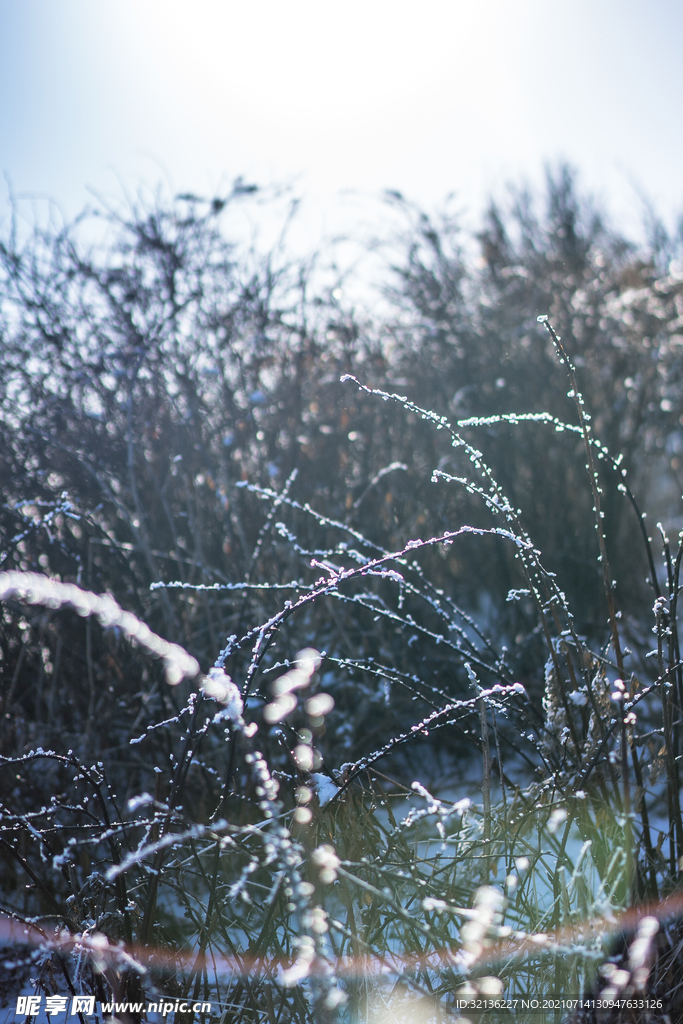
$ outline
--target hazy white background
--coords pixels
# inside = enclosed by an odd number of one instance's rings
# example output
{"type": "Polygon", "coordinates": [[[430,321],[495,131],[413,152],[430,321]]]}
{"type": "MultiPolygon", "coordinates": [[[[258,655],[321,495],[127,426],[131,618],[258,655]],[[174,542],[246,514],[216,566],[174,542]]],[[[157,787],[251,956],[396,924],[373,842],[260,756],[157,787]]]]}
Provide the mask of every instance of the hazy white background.
{"type": "MultiPolygon", "coordinates": [[[[541,180],[544,162],[565,158],[577,166],[585,185],[596,190],[621,218],[634,215],[640,188],[669,219],[683,204],[683,4],[678,0],[547,0],[344,0],[44,0],[0,0],[0,166],[17,194],[54,198],[69,217],[95,192],[112,197],[163,181],[169,190],[212,194],[239,174],[260,183],[290,182],[306,201],[305,225],[311,236],[352,222],[365,198],[391,187],[432,208],[450,191],[475,210],[491,190],[501,193],[507,179],[541,180]]],[[[7,186],[0,195],[0,214],[7,209],[7,186]]]]}

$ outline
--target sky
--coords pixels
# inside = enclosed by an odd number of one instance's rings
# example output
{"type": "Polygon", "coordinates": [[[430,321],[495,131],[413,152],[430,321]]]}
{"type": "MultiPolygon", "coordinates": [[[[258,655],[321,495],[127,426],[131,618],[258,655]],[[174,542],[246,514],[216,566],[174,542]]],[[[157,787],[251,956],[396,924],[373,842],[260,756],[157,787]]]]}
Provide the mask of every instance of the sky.
{"type": "Polygon", "coordinates": [[[432,211],[452,192],[463,210],[478,211],[489,194],[503,195],[508,180],[541,182],[545,165],[566,159],[578,169],[581,182],[623,222],[641,216],[643,194],[669,220],[683,207],[683,60],[683,4],[678,0],[445,0],[345,0],[344,4],[307,0],[0,0],[0,171],[0,221],[7,212],[9,190],[33,208],[52,199],[68,219],[96,194],[117,201],[141,188],[214,195],[239,175],[263,185],[289,185],[302,200],[305,239],[351,227],[387,188],[397,190],[432,211]]]}

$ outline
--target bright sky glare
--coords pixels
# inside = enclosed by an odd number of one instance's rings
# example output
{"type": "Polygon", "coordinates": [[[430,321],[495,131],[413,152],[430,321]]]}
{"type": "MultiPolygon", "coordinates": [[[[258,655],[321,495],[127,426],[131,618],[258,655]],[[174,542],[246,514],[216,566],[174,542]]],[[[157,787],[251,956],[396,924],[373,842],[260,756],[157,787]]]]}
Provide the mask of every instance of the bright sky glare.
{"type": "Polygon", "coordinates": [[[348,191],[367,198],[392,187],[432,209],[451,191],[476,209],[491,190],[501,193],[507,179],[540,181],[545,162],[566,158],[580,169],[583,182],[620,213],[636,207],[639,188],[668,216],[683,208],[683,134],[680,122],[683,103],[683,4],[674,0],[431,0],[345,0],[344,5],[317,0],[59,0],[0,0],[0,164],[17,194],[53,197],[70,217],[96,192],[120,199],[123,187],[133,192],[142,183],[210,195],[238,175],[263,184],[291,182],[307,202],[310,231],[336,229],[359,211],[348,191]]]}

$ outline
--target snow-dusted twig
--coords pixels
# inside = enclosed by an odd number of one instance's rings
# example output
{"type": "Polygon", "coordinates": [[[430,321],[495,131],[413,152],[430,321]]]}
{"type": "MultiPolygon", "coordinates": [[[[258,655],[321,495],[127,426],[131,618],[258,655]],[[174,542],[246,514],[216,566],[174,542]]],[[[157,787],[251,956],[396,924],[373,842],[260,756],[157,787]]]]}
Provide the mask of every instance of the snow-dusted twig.
{"type": "Polygon", "coordinates": [[[12,571],[0,573],[0,601],[16,599],[31,605],[37,605],[53,609],[70,606],[82,617],[95,616],[104,628],[116,628],[129,640],[136,644],[152,657],[163,659],[167,683],[176,685],[186,678],[195,678],[200,671],[198,662],[180,646],[170,642],[157,635],[143,622],[131,613],[122,609],[110,595],[98,595],[80,588],[73,584],[59,582],[37,573],[12,571]]]}

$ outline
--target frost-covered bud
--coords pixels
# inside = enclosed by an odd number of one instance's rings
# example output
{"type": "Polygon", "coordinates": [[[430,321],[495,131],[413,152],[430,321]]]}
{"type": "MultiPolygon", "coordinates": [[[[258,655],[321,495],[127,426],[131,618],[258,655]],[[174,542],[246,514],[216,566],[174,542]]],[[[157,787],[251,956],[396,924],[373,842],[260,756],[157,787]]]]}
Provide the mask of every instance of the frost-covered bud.
{"type": "Polygon", "coordinates": [[[669,617],[669,610],[667,606],[667,600],[664,596],[660,596],[655,601],[653,607],[653,614],[655,615],[656,625],[653,629],[653,633],[658,633],[661,628],[662,624],[667,622],[669,617]]]}
{"type": "Polygon", "coordinates": [[[241,719],[243,708],[243,701],[239,690],[230,677],[222,668],[214,666],[209,671],[208,675],[202,680],[201,687],[206,696],[212,698],[225,705],[221,718],[226,717],[234,723],[238,723],[241,719]]]}
{"type": "Polygon", "coordinates": [[[210,669],[208,674],[202,682],[201,686],[206,696],[213,698],[220,702],[224,702],[227,698],[232,681],[222,668],[214,666],[210,669]]]}

